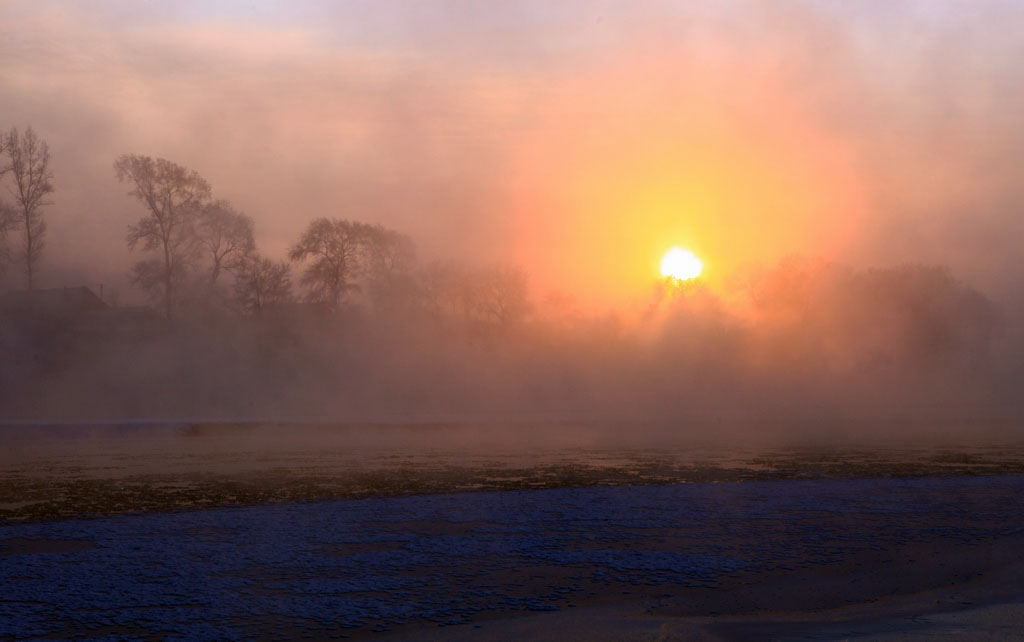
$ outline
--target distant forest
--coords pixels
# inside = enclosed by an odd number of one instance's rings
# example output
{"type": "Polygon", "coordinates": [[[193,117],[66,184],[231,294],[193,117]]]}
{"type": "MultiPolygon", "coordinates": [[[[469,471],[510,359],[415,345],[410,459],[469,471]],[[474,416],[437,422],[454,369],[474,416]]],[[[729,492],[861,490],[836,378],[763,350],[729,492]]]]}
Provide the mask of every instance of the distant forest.
{"type": "Polygon", "coordinates": [[[148,296],[152,307],[117,308],[87,288],[40,289],[35,275],[48,253],[46,211],[55,188],[48,145],[30,128],[0,135],[0,232],[2,268],[22,271],[25,289],[0,296],[0,420],[49,421],[155,420],[160,418],[374,420],[483,418],[497,420],[641,418],[696,432],[755,422],[783,432],[887,431],[892,421],[930,428],[948,424],[1016,429],[1024,407],[1017,388],[1024,377],[1023,341],[1010,312],[940,266],[908,265],[862,270],[797,257],[748,275],[728,302],[701,282],[654,282],[648,302],[621,313],[585,314],[566,298],[532,298],[525,272],[517,267],[419,261],[414,241],[399,231],[347,218],[314,218],[283,257],[267,257],[255,246],[255,221],[215,193],[200,173],[168,160],[129,153],[114,159],[112,170],[138,205],[139,219],[125,231],[124,243],[137,255],[130,281],[148,296]]]}

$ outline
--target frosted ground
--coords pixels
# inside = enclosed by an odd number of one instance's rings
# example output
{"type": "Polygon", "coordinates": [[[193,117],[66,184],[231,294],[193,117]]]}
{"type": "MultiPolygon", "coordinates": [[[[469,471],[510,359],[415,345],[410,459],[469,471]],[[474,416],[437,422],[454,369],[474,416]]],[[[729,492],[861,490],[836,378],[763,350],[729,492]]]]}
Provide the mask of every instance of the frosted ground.
{"type": "Polygon", "coordinates": [[[982,478],[860,479],[686,484],[467,493],[262,506],[9,525],[1,531],[6,551],[0,562],[0,584],[6,587],[0,606],[0,636],[7,638],[59,637],[133,638],[155,635],[169,639],[284,638],[302,630],[322,639],[426,624],[488,627],[488,617],[557,609],[628,595],[648,599],[652,608],[679,608],[678,600],[697,591],[723,591],[766,575],[813,573],[820,575],[867,559],[905,567],[907,546],[924,556],[957,550],[979,550],[998,542],[1024,541],[1024,514],[1018,509],[1024,478],[1007,476],[982,478]]]}
{"type": "MultiPolygon", "coordinates": [[[[57,428],[8,442],[0,470],[0,587],[0,639],[272,639],[361,637],[439,639],[538,637],[515,627],[543,621],[542,634],[567,639],[642,639],[655,637],[734,640],[771,638],[832,639],[925,629],[924,616],[1024,600],[1024,524],[1021,450],[1010,445],[918,448],[738,448],[701,445],[626,448],[573,434],[567,442],[452,438],[452,431],[394,428],[384,440],[353,430],[273,431],[193,425],[144,430],[57,428]]],[[[1013,618],[992,640],[1024,632],[1013,618]]]]}
{"type": "Polygon", "coordinates": [[[286,502],[448,492],[714,481],[752,481],[793,479],[1024,474],[1024,445],[1018,442],[973,440],[971,444],[940,440],[874,443],[759,442],[755,437],[760,426],[742,427],[742,437],[707,440],[680,438],[680,426],[592,424],[431,424],[177,424],[0,426],[0,523],[103,515],[137,511],[160,511],[286,502]]]}

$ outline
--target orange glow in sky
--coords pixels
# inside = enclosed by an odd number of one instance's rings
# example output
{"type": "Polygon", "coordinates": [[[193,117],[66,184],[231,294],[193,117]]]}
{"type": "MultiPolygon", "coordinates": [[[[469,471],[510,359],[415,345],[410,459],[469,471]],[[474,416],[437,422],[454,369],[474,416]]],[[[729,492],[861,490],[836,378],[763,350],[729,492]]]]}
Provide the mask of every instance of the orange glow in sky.
{"type": "Polygon", "coordinates": [[[800,253],[833,258],[852,236],[865,210],[863,192],[855,165],[843,141],[816,121],[810,98],[793,95],[777,72],[744,62],[736,84],[709,73],[689,72],[673,79],[673,71],[638,59],[621,70],[589,78],[566,88],[550,105],[551,121],[523,146],[518,184],[518,261],[529,266],[537,289],[570,294],[583,304],[615,306],[645,297],[660,275],[660,260],[672,246],[686,247],[707,263],[702,279],[717,290],[738,269],[800,253]],[[631,96],[608,95],[606,87],[635,86],[631,96]],[[642,82],[646,75],[658,81],[642,82]]]}
{"type": "Polygon", "coordinates": [[[421,260],[518,266],[527,274],[532,296],[572,298],[582,312],[639,308],[660,279],[660,260],[673,245],[689,249],[705,263],[700,287],[726,298],[751,267],[772,265],[791,254],[863,266],[907,262],[937,263],[977,279],[1016,283],[1021,113],[1018,97],[1022,11],[1002,1],[966,11],[954,3],[763,2],[759,0],[611,3],[482,3],[472,10],[445,2],[363,2],[254,3],[149,3],[128,12],[120,3],[30,2],[3,3],[11,17],[0,21],[2,127],[30,125],[53,145],[59,188],[49,212],[49,245],[64,261],[44,263],[44,282],[105,282],[135,304],[143,301],[128,275],[135,258],[111,230],[123,229],[139,216],[110,173],[111,160],[126,152],[167,158],[202,174],[222,197],[254,218],[258,246],[270,257],[283,258],[311,219],[328,216],[381,224],[412,237],[421,260]],[[904,38],[907,24],[920,25],[920,40],[904,38]],[[971,51],[951,66],[946,54],[971,51]]]}

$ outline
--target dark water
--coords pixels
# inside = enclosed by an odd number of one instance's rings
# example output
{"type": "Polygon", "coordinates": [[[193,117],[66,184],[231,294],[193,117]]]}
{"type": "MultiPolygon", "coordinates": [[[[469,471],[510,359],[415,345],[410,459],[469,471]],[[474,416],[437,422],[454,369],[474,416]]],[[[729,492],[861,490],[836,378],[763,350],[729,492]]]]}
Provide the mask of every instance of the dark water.
{"type": "Polygon", "coordinates": [[[817,587],[800,578],[801,590],[786,601],[785,578],[810,573],[826,580],[834,570],[849,585],[833,601],[872,600],[890,590],[878,576],[858,577],[861,567],[893,569],[892,592],[917,591],[970,578],[977,569],[943,571],[943,564],[993,550],[996,544],[1024,545],[1024,514],[1018,508],[1024,485],[1021,476],[963,477],[936,478],[789,480],[458,493],[117,516],[88,520],[9,524],[0,530],[0,638],[97,636],[106,639],[289,639],[300,633],[321,639],[422,626],[480,626],[485,637],[489,618],[569,608],[610,599],[645,599],[651,612],[691,608],[697,599],[717,599],[715,609],[753,610],[833,607],[825,580],[817,587]],[[739,587],[767,586],[767,601],[736,606],[739,587]],[[913,581],[917,562],[928,563],[923,580],[913,581]]]}
{"type": "Polygon", "coordinates": [[[696,439],[684,426],[545,424],[153,424],[138,425],[7,426],[0,429],[0,638],[199,639],[291,639],[300,634],[325,639],[454,625],[486,628],[492,618],[642,598],[648,613],[705,615],[827,609],[969,582],[992,569],[1024,561],[1024,513],[1016,509],[1024,489],[1024,446],[1011,441],[795,442],[749,438],[696,439]]]}

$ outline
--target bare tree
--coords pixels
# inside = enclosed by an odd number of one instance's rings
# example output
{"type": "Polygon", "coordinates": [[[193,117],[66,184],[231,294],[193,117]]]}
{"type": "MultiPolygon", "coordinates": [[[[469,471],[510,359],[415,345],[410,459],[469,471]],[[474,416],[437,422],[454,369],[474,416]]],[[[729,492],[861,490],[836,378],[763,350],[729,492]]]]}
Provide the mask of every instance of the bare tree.
{"type": "Polygon", "coordinates": [[[415,243],[407,236],[379,225],[368,225],[363,228],[363,253],[362,260],[369,296],[376,307],[392,309],[398,306],[411,304],[416,298],[417,285],[413,277],[413,271],[416,261],[415,243]]]}
{"type": "Polygon", "coordinates": [[[39,139],[30,126],[22,136],[15,127],[6,136],[6,150],[10,158],[9,170],[13,177],[14,186],[11,191],[14,196],[17,220],[23,232],[21,254],[25,267],[27,290],[33,290],[36,267],[44,249],[47,225],[42,216],[42,207],[48,204],[44,198],[55,190],[52,183],[53,174],[49,167],[50,155],[47,143],[39,139]]]}
{"type": "Polygon", "coordinates": [[[526,314],[529,308],[526,276],[519,268],[498,266],[481,270],[477,275],[474,283],[481,318],[488,322],[498,325],[506,325],[521,320],[526,314]]]}
{"type": "Polygon", "coordinates": [[[4,273],[10,260],[10,251],[6,241],[7,236],[10,231],[18,227],[19,220],[18,211],[14,206],[4,201],[0,200],[0,274],[4,273]]]}
{"type": "Polygon", "coordinates": [[[308,289],[307,299],[316,302],[325,302],[337,306],[346,293],[359,289],[355,281],[363,270],[362,262],[367,225],[345,220],[320,218],[313,221],[289,253],[289,258],[294,262],[311,261],[302,274],[301,281],[308,289]]]}
{"type": "Polygon", "coordinates": [[[0,178],[3,178],[10,170],[10,161],[5,161],[3,157],[7,152],[7,147],[10,143],[6,133],[2,130],[0,130],[0,178]]]}
{"type": "Polygon", "coordinates": [[[293,298],[292,294],[289,263],[282,261],[276,261],[253,254],[247,254],[237,262],[234,272],[236,277],[234,288],[235,299],[244,310],[254,314],[260,313],[266,306],[290,302],[293,298]]]}
{"type": "Polygon", "coordinates": [[[378,225],[363,225],[361,231],[363,238],[364,260],[366,268],[375,278],[386,278],[400,274],[407,273],[413,268],[415,260],[415,246],[413,242],[408,236],[382,226],[378,225]]]}
{"type": "Polygon", "coordinates": [[[215,287],[223,270],[235,268],[246,256],[254,251],[254,223],[250,217],[238,211],[228,201],[219,200],[206,204],[200,211],[198,222],[198,240],[209,262],[209,284],[215,287]]]}
{"type": "Polygon", "coordinates": [[[420,291],[427,309],[438,319],[454,318],[467,325],[481,327],[497,327],[509,325],[523,319],[530,308],[525,274],[517,268],[500,266],[472,268],[457,264],[431,264],[420,271],[418,276],[420,291]]]}
{"type": "Polygon", "coordinates": [[[8,135],[0,129],[0,180],[11,170],[11,165],[9,159],[5,157],[8,152],[10,141],[8,135]]]}
{"type": "Polygon", "coordinates": [[[187,275],[197,252],[195,221],[202,207],[211,197],[211,186],[198,173],[165,159],[129,154],[118,157],[113,166],[120,182],[129,181],[133,187],[129,194],[135,196],[147,209],[147,215],[129,227],[127,242],[130,250],[141,244],[144,250],[159,252],[158,258],[140,261],[133,270],[133,280],[147,291],[162,298],[166,316],[171,319],[176,301],[176,287],[187,275]]]}
{"type": "MultiPolygon", "coordinates": [[[[16,209],[0,197],[0,274],[4,271],[10,258],[10,254],[6,241],[7,233],[18,225],[18,214],[16,209]]],[[[10,163],[7,157],[7,151],[9,142],[6,134],[0,129],[0,181],[11,170],[10,163]]]]}
{"type": "Polygon", "coordinates": [[[433,262],[421,268],[416,275],[421,299],[427,311],[439,321],[447,317],[456,316],[462,311],[459,287],[464,277],[465,270],[458,264],[450,262],[433,262]]]}

